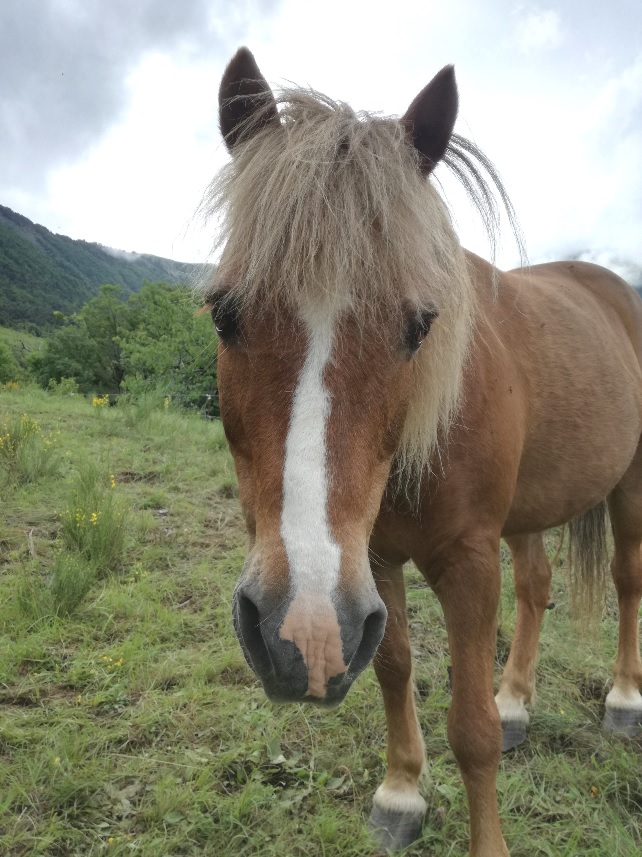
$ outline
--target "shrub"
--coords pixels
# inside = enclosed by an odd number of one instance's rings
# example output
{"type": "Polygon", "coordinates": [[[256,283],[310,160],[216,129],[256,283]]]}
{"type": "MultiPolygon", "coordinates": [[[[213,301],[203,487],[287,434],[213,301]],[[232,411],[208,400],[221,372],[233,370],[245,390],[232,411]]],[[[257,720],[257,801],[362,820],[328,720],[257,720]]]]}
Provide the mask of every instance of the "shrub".
{"type": "Polygon", "coordinates": [[[48,383],[47,388],[52,394],[64,396],[65,395],[73,395],[77,394],[79,390],[79,386],[75,378],[71,377],[61,377],[58,382],[53,378],[50,379],[48,383]]]}
{"type": "Polygon", "coordinates": [[[166,411],[170,405],[165,406],[165,401],[171,401],[165,385],[159,384],[137,394],[127,394],[120,399],[119,406],[124,416],[124,423],[129,428],[134,428],[148,423],[153,414],[166,411]]]}

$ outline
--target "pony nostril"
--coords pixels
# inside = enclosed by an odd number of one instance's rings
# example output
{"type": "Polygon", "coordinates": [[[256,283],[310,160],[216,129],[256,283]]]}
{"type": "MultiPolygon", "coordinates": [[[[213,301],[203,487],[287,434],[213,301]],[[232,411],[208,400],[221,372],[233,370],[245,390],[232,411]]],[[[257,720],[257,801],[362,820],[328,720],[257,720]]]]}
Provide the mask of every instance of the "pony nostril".
{"type": "Polygon", "coordinates": [[[384,634],[387,618],[387,609],[382,605],[369,614],[364,621],[362,637],[356,651],[349,664],[349,671],[351,676],[356,677],[370,662],[374,656],[384,634]]]}
{"type": "Polygon", "coordinates": [[[253,670],[260,675],[264,675],[272,670],[271,660],[261,630],[261,622],[259,610],[255,603],[246,594],[236,592],[235,607],[233,616],[235,629],[247,661],[253,670]]]}
{"type": "Polygon", "coordinates": [[[303,699],[308,685],[308,674],[307,667],[301,652],[295,643],[281,637],[280,631],[289,602],[279,597],[269,597],[250,582],[237,586],[233,601],[233,614],[235,629],[247,662],[262,683],[271,701],[282,702],[303,699]]]}

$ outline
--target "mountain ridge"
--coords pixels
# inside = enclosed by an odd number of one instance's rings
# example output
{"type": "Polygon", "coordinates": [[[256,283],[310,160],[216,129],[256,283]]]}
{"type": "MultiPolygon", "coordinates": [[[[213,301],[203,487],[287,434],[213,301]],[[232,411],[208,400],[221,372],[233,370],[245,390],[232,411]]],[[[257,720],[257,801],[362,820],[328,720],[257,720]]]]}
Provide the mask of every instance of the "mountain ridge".
{"type": "Polygon", "coordinates": [[[191,281],[201,267],[148,254],[133,253],[55,233],[7,207],[0,205],[0,326],[44,331],[54,324],[54,311],[68,315],[79,310],[106,283],[120,285],[126,294],[139,290],[145,281],[163,281],[171,284],[191,281]]]}

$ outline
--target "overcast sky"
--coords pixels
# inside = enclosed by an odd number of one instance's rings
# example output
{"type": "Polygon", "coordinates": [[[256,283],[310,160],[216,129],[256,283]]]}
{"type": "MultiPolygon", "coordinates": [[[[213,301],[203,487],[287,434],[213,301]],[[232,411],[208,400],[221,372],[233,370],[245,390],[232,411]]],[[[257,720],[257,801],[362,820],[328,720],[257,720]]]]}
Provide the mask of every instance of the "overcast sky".
{"type": "MultiPolygon", "coordinates": [[[[474,139],[497,165],[518,212],[531,263],[587,250],[587,257],[623,267],[628,260],[642,266],[642,2],[638,0],[526,2],[515,0],[400,0],[380,7],[372,0],[326,0],[315,4],[294,0],[0,0],[0,202],[55,231],[129,251],[152,253],[180,260],[203,260],[211,239],[189,223],[205,187],[226,156],[218,133],[216,95],[224,65],[241,43],[249,46],[269,82],[307,84],[357,108],[399,115],[439,68],[454,62],[461,96],[457,132],[474,139]]],[[[487,256],[487,248],[466,204],[439,170],[464,244],[487,256]]],[[[516,251],[507,234],[498,261],[505,266],[517,263],[516,251]]]]}

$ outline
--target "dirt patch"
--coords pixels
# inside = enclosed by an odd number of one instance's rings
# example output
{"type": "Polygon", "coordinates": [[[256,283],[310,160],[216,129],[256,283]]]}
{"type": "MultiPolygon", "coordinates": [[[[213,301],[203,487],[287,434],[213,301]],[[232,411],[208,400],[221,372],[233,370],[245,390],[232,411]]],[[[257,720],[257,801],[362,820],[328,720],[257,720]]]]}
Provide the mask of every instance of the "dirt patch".
{"type": "Polygon", "coordinates": [[[118,472],[115,476],[115,481],[121,483],[146,483],[151,484],[157,482],[160,478],[161,474],[155,471],[141,472],[126,470],[118,472]]]}
{"type": "Polygon", "coordinates": [[[256,685],[256,680],[247,667],[243,664],[235,664],[224,667],[220,672],[217,679],[217,683],[228,686],[234,686],[251,687],[256,685]]]}
{"type": "Polygon", "coordinates": [[[24,708],[29,708],[40,707],[43,703],[43,699],[42,694],[37,693],[33,690],[19,691],[6,690],[0,693],[0,706],[24,708]]]}
{"type": "Polygon", "coordinates": [[[578,687],[581,696],[585,701],[604,703],[608,690],[608,683],[603,679],[589,677],[585,677],[580,680],[578,687]]]}
{"type": "Polygon", "coordinates": [[[237,485],[231,485],[223,485],[215,492],[217,496],[226,499],[234,499],[239,497],[237,485]]]}

